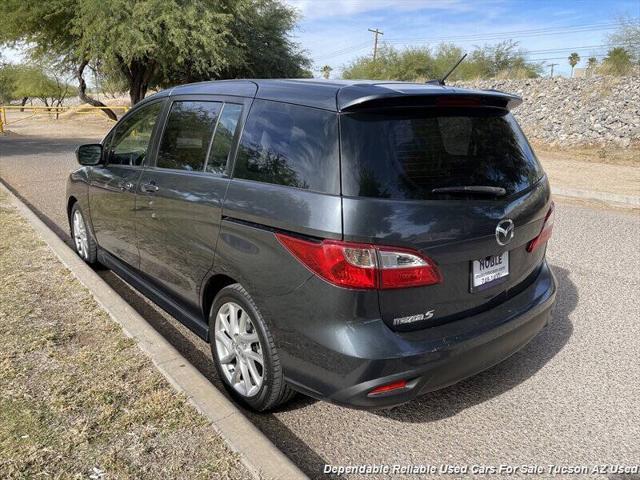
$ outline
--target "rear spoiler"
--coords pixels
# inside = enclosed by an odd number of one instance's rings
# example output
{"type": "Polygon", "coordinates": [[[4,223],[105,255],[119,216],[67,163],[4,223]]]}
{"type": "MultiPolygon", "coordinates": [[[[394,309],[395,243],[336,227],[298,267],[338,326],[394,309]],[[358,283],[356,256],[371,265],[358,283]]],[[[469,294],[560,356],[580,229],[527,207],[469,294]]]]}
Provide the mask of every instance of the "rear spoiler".
{"type": "Polygon", "coordinates": [[[421,89],[414,88],[399,90],[384,88],[379,88],[380,92],[372,93],[371,85],[366,85],[366,92],[360,90],[359,84],[339,90],[337,97],[337,107],[340,112],[350,112],[368,109],[394,107],[409,107],[422,106],[447,107],[490,107],[511,110],[522,103],[522,97],[494,90],[472,90],[444,87],[425,86],[421,89]]]}

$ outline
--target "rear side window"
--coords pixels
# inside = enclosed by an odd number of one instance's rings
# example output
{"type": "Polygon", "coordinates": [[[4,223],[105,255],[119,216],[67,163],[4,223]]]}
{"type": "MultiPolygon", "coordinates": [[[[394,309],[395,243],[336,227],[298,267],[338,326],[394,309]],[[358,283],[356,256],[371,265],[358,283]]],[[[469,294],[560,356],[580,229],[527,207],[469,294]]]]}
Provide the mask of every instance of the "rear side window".
{"type": "Polygon", "coordinates": [[[158,153],[157,166],[161,168],[165,168],[192,171],[203,171],[213,133],[222,104],[218,102],[194,101],[177,101],[172,104],[158,153]]]}
{"type": "Polygon", "coordinates": [[[445,198],[442,194],[431,193],[434,188],[466,186],[493,186],[505,188],[508,195],[524,190],[541,178],[542,170],[522,132],[510,113],[482,109],[472,110],[422,110],[417,112],[405,111],[346,114],[341,118],[343,173],[343,194],[351,196],[415,200],[445,198]]]}
{"type": "Polygon", "coordinates": [[[221,174],[225,173],[228,157],[230,153],[234,136],[242,110],[242,105],[226,103],[219,117],[218,123],[215,130],[215,135],[211,149],[209,158],[206,165],[206,171],[212,173],[221,174]]]}
{"type": "Polygon", "coordinates": [[[337,113],[318,109],[262,100],[255,100],[245,126],[236,162],[234,176],[241,178],[335,194],[339,193],[338,136],[337,113]]]}

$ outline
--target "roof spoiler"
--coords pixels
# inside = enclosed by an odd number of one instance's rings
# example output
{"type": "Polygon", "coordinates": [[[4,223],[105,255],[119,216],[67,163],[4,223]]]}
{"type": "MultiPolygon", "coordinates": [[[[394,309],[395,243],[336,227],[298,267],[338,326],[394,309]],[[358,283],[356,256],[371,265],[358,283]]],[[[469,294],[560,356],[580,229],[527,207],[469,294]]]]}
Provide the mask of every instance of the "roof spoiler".
{"type": "Polygon", "coordinates": [[[426,87],[423,92],[403,92],[384,90],[377,94],[371,94],[364,96],[350,95],[346,88],[338,95],[338,110],[342,112],[349,112],[367,109],[398,107],[436,107],[447,108],[451,107],[464,108],[474,108],[483,107],[511,110],[522,103],[522,98],[518,96],[496,91],[469,90],[457,89],[437,89],[426,87]]]}

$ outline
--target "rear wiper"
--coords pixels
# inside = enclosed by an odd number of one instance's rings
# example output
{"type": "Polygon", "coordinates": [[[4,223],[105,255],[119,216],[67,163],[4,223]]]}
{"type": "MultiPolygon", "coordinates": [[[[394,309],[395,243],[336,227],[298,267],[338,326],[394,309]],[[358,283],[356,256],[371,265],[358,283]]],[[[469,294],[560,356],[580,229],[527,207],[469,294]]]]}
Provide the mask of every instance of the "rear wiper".
{"type": "Polygon", "coordinates": [[[502,196],[506,195],[506,191],[503,187],[485,186],[455,186],[453,187],[445,187],[435,188],[431,190],[431,193],[467,193],[484,194],[498,196],[502,196]]]}

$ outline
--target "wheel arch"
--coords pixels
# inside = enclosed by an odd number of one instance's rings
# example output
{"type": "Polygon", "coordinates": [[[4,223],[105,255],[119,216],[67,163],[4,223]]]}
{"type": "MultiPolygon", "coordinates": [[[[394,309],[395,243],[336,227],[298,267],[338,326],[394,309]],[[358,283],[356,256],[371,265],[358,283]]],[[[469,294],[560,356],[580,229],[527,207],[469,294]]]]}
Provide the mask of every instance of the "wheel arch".
{"type": "Polygon", "coordinates": [[[78,202],[78,200],[74,195],[70,195],[67,201],[67,217],[70,223],[71,219],[71,212],[73,208],[74,204],[78,202]]]}
{"type": "MultiPolygon", "coordinates": [[[[223,274],[214,274],[207,279],[202,289],[201,299],[203,319],[208,323],[210,309],[218,292],[227,286],[238,282],[230,276],[223,274]]],[[[206,341],[210,341],[210,336],[208,333],[207,336],[206,341]]]]}

